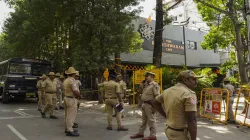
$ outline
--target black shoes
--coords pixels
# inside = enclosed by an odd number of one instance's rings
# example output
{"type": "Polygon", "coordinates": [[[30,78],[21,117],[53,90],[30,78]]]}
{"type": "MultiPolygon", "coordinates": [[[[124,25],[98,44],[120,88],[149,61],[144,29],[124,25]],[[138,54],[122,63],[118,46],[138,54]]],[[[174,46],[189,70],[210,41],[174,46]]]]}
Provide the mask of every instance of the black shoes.
{"type": "Polygon", "coordinates": [[[64,107],[62,106],[60,106],[59,109],[64,109],[64,107]]]}
{"type": "Polygon", "coordinates": [[[77,137],[81,135],[77,132],[66,132],[66,136],[68,136],[77,137]]]}
{"type": "MultiPolygon", "coordinates": [[[[73,129],[74,132],[78,132],[78,130],[77,129],[73,129]]],[[[71,131],[67,131],[67,129],[65,129],[65,133],[67,133],[71,131]]]]}
{"type": "Polygon", "coordinates": [[[46,117],[45,113],[41,112],[41,114],[42,118],[46,118],[46,117]]]}
{"type": "Polygon", "coordinates": [[[55,116],[50,116],[51,119],[59,119],[55,116]]]}
{"type": "Polygon", "coordinates": [[[76,123],[74,123],[72,127],[73,128],[78,128],[78,124],[76,123]]]}
{"type": "Polygon", "coordinates": [[[105,129],[109,130],[113,130],[111,126],[109,126],[105,129]]]}

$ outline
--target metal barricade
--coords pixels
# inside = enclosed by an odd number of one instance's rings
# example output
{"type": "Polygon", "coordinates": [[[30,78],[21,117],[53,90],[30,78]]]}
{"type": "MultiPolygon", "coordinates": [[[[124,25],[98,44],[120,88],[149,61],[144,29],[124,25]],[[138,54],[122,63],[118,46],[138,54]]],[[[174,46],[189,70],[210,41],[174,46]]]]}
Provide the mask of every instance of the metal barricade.
{"type": "Polygon", "coordinates": [[[250,103],[250,88],[240,88],[238,91],[238,95],[236,104],[235,115],[234,113],[235,117],[235,121],[237,124],[250,127],[250,107],[249,109],[250,103]]]}
{"type": "Polygon", "coordinates": [[[229,91],[227,89],[215,88],[205,88],[203,89],[202,89],[200,97],[200,116],[212,120],[212,123],[216,122],[220,122],[226,124],[227,124],[228,116],[229,95],[229,91]]]}

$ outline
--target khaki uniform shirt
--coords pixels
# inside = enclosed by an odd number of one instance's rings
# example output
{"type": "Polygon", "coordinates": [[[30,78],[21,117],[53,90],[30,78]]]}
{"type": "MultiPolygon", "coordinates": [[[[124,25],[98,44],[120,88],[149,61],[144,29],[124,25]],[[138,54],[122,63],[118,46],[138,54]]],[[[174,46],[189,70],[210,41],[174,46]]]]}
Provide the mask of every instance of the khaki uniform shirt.
{"type": "Polygon", "coordinates": [[[166,121],[169,126],[176,129],[180,129],[187,128],[187,122],[185,116],[185,112],[192,111],[197,111],[197,98],[195,92],[191,90],[183,84],[181,83],[179,83],[174,86],[167,89],[160,95],[156,97],[156,100],[161,103],[164,104],[166,115],[166,121]]]}
{"type": "Polygon", "coordinates": [[[45,88],[45,94],[46,92],[49,93],[47,92],[52,93],[56,93],[57,91],[57,86],[58,82],[54,79],[52,82],[52,80],[48,78],[48,79],[44,81],[43,88],[45,88]]]}
{"type": "Polygon", "coordinates": [[[120,87],[118,83],[114,81],[110,80],[111,81],[105,82],[103,83],[104,89],[105,98],[113,98],[117,97],[117,93],[121,93],[120,87]]]}
{"type": "Polygon", "coordinates": [[[57,89],[60,94],[63,93],[64,89],[64,86],[62,81],[60,80],[59,80],[57,85],[57,89]]]}
{"type": "Polygon", "coordinates": [[[82,84],[80,80],[76,80],[77,86],[79,90],[82,85],[82,84]]]}
{"type": "Polygon", "coordinates": [[[230,94],[229,96],[232,97],[235,91],[234,86],[230,84],[226,84],[228,85],[224,85],[224,88],[228,90],[230,94]]]}
{"type": "Polygon", "coordinates": [[[117,83],[120,85],[121,94],[125,94],[127,87],[126,88],[126,83],[122,80],[117,83]]]}
{"type": "Polygon", "coordinates": [[[39,80],[37,83],[36,87],[38,88],[38,91],[42,91],[43,86],[44,82],[43,80],[39,80]]]}
{"type": "Polygon", "coordinates": [[[147,101],[154,100],[156,96],[158,96],[160,93],[160,89],[159,84],[153,81],[149,83],[146,83],[143,89],[141,99],[143,101],[147,101]]]}
{"type": "Polygon", "coordinates": [[[78,89],[76,81],[73,77],[68,77],[64,82],[65,97],[66,96],[76,97],[75,96],[74,91],[79,91],[79,87],[78,89]]]}
{"type": "Polygon", "coordinates": [[[104,85],[105,84],[101,83],[99,85],[98,83],[98,88],[102,96],[104,96],[104,85]]]}
{"type": "Polygon", "coordinates": [[[137,87],[137,92],[138,94],[142,94],[142,92],[146,84],[145,82],[141,82],[138,88],[137,87]]]}

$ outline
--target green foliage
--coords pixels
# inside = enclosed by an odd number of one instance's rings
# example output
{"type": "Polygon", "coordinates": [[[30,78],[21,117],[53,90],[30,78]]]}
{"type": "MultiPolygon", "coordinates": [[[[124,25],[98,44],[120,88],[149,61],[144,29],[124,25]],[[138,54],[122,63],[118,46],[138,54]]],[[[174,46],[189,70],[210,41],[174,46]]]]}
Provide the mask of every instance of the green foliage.
{"type": "MultiPolygon", "coordinates": [[[[202,88],[208,88],[213,87],[213,82],[216,80],[217,76],[215,73],[213,73],[211,68],[204,68],[202,69],[200,68],[192,70],[198,75],[204,76],[203,77],[198,79],[199,81],[197,87],[194,91],[198,94],[199,94],[202,88]]],[[[179,73],[184,70],[187,70],[187,67],[177,68],[172,68],[169,66],[164,66],[166,67],[162,67],[162,79],[163,89],[166,89],[170,87],[175,85],[177,83],[177,79],[176,79],[179,73]]],[[[156,67],[152,65],[148,65],[147,67],[146,65],[146,70],[155,69],[156,67]]]]}
{"type": "MultiPolygon", "coordinates": [[[[203,20],[210,26],[210,32],[205,36],[204,40],[201,44],[203,49],[212,49],[216,50],[218,47],[223,49],[230,46],[233,46],[239,55],[237,57],[240,76],[241,82],[245,83],[247,80],[246,70],[247,54],[246,55],[247,49],[247,36],[246,15],[245,11],[241,9],[244,5],[244,0],[237,0],[233,1],[223,0],[195,0],[199,12],[202,16],[203,20]]],[[[232,68],[232,66],[237,63],[231,60],[222,65],[224,66],[223,73],[228,69],[232,68]]]]}
{"type": "Polygon", "coordinates": [[[140,0],[97,0],[80,0],[63,1],[55,0],[16,0],[18,1],[7,0],[8,4],[14,8],[15,12],[11,13],[9,18],[5,22],[2,36],[0,42],[10,53],[4,56],[5,59],[11,57],[27,57],[45,59],[51,60],[58,71],[62,71],[69,66],[73,65],[82,72],[92,74],[101,74],[105,68],[109,65],[109,57],[116,52],[126,53],[140,51],[143,42],[139,34],[135,32],[134,27],[131,23],[133,20],[137,18],[137,14],[141,11],[140,8],[131,11],[125,10],[129,7],[138,5],[140,0]]]}
{"type": "MultiPolygon", "coordinates": [[[[172,18],[168,15],[168,12],[164,12],[163,18],[163,22],[164,26],[167,25],[172,22],[172,18]]],[[[163,5],[163,11],[167,11],[168,7],[169,9],[169,4],[167,3],[163,5]]]]}
{"type": "Polygon", "coordinates": [[[197,75],[201,75],[203,77],[198,79],[198,84],[194,91],[198,94],[199,94],[202,89],[205,88],[209,88],[213,87],[213,83],[216,79],[217,78],[217,74],[213,73],[211,68],[206,68],[202,69],[195,69],[194,71],[197,75]]]}

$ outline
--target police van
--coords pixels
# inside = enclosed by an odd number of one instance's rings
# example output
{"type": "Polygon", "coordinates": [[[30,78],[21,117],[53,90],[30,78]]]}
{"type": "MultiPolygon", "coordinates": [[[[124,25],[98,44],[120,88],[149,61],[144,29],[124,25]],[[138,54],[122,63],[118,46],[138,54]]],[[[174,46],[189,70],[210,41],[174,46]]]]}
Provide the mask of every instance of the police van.
{"type": "Polygon", "coordinates": [[[50,62],[46,60],[35,59],[17,58],[13,58],[0,62],[0,96],[2,96],[2,101],[4,104],[8,103],[11,98],[15,98],[19,100],[25,100],[25,98],[36,98],[37,96],[37,91],[36,84],[42,74],[48,74],[51,69],[51,62],[50,62]]]}

